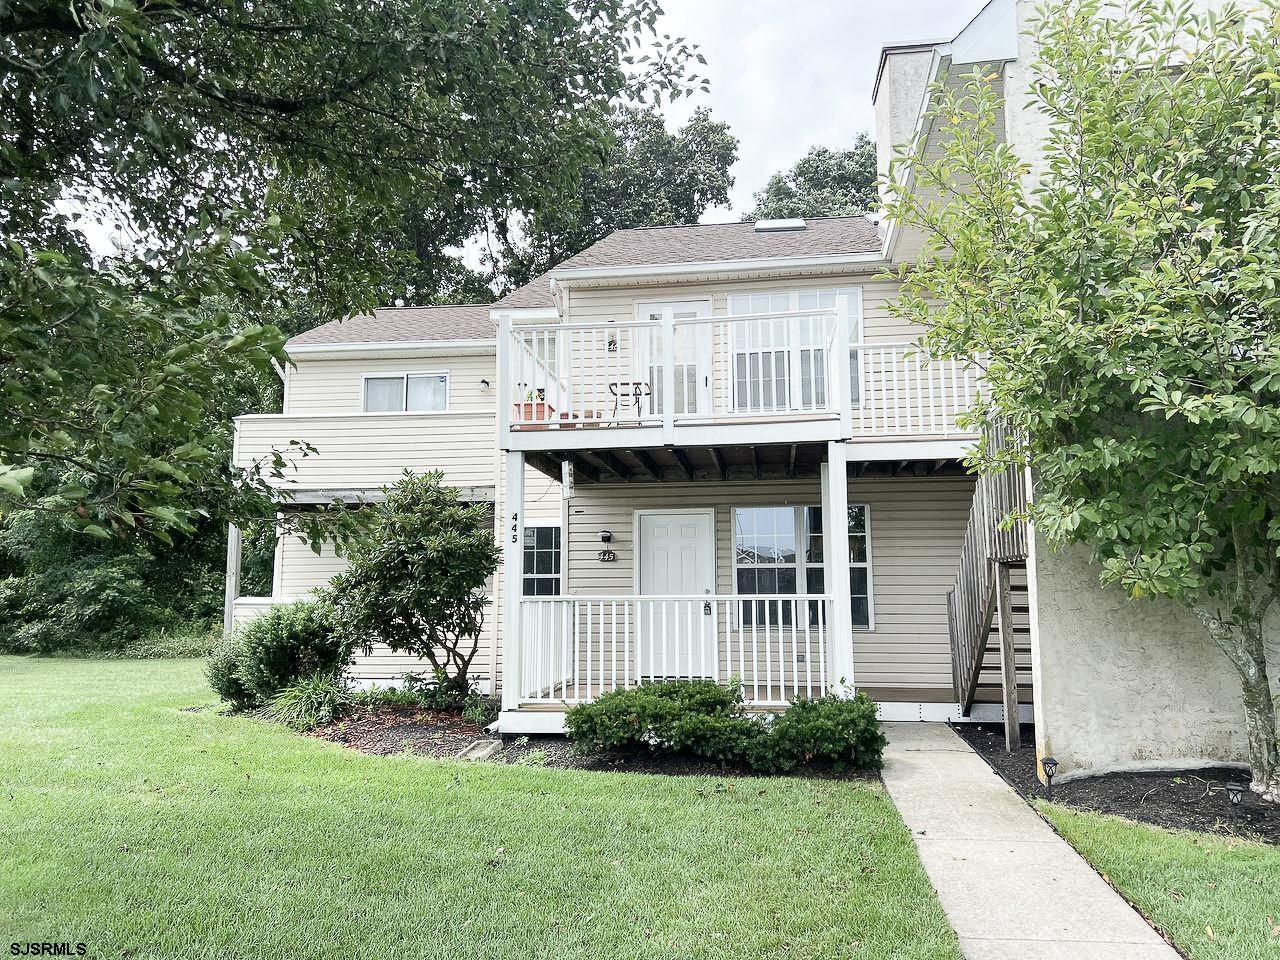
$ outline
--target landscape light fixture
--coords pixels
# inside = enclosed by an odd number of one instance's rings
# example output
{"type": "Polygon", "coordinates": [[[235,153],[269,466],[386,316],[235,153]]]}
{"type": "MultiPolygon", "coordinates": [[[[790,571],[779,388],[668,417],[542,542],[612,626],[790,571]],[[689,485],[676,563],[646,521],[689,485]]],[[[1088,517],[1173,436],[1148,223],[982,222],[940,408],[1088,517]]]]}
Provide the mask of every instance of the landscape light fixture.
{"type": "Polygon", "coordinates": [[[1242,803],[1245,789],[1243,784],[1235,782],[1227,782],[1225,787],[1230,805],[1233,815],[1235,814],[1242,803]]]}
{"type": "Polygon", "coordinates": [[[1050,800],[1052,797],[1052,792],[1053,780],[1056,774],[1059,763],[1054,757],[1044,757],[1041,762],[1047,783],[1047,795],[1050,800]]]}

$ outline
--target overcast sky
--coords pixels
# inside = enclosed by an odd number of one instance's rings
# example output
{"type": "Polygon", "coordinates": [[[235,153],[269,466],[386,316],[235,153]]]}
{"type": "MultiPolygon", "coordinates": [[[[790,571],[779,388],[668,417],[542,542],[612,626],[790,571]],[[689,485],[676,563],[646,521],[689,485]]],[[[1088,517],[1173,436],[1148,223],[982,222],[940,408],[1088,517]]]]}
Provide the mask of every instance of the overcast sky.
{"type": "Polygon", "coordinates": [[[953,37],[983,5],[984,0],[664,0],[664,31],[697,43],[709,62],[704,72],[711,80],[711,92],[677,102],[666,110],[673,123],[682,122],[695,106],[708,105],[718,120],[727,121],[740,142],[731,210],[711,210],[704,221],[734,221],[752,207],[752,196],[774,172],[788,167],[815,143],[835,148],[846,146],[859,130],[873,134],[871,91],[881,46],[886,43],[953,37]]]}

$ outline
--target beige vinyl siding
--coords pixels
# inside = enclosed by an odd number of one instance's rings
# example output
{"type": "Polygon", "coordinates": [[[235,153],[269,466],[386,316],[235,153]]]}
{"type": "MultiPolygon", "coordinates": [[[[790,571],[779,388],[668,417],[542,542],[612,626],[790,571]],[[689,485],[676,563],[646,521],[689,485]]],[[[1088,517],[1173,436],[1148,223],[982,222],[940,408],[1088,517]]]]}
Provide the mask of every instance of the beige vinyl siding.
{"type": "MultiPolygon", "coordinates": [[[[945,598],[954,578],[973,489],[971,478],[881,478],[849,481],[849,502],[868,504],[870,513],[874,629],[854,631],[855,676],[858,686],[892,690],[894,700],[950,699],[951,673],[945,598]]],[[[580,487],[569,508],[568,562],[569,593],[585,596],[626,596],[635,593],[635,552],[634,511],[707,507],[715,509],[716,591],[722,594],[734,593],[732,518],[733,507],[757,505],[818,505],[821,500],[819,483],[813,480],[748,483],[675,483],[580,487]],[[610,529],[617,561],[604,564],[597,559],[600,529],[610,529]]]]}
{"type": "MultiPolygon", "coordinates": [[[[870,511],[875,630],[855,635],[854,649],[855,674],[858,687],[943,691],[951,700],[952,674],[945,594],[951,589],[958,565],[974,487],[972,478],[883,478],[853,480],[849,487],[849,501],[868,503],[870,511]]],[[[927,699],[922,695],[898,699],[927,699]]]]}
{"type": "Polygon", "coordinates": [[[285,414],[362,413],[362,377],[367,374],[412,373],[447,373],[449,377],[448,409],[453,411],[492,412],[497,404],[496,355],[492,351],[473,355],[447,355],[438,357],[313,359],[302,356],[287,371],[285,414]],[[481,380],[488,380],[490,385],[486,390],[481,380]]]}
{"type": "Polygon", "coordinates": [[[437,469],[444,471],[445,482],[457,486],[492,486],[495,469],[496,429],[493,413],[400,413],[317,416],[252,416],[237,418],[236,464],[245,467],[268,456],[273,448],[287,453],[290,441],[308,442],[317,451],[307,456],[289,455],[296,468],[287,477],[303,489],[375,487],[396,482],[406,468],[421,472],[437,469]]]}
{"type": "Polygon", "coordinates": [[[886,304],[897,294],[900,284],[896,281],[875,278],[874,274],[841,273],[812,277],[773,278],[754,280],[704,282],[628,288],[612,287],[574,287],[570,289],[568,319],[576,324],[634,319],[636,302],[711,299],[713,316],[728,316],[728,295],[736,293],[777,292],[801,290],[861,287],[863,300],[863,341],[869,343],[913,340],[924,331],[919,326],[907,323],[889,314],[886,304]]]}
{"type": "MultiPolygon", "coordinates": [[[[281,542],[277,556],[277,600],[304,597],[323,586],[346,566],[345,561],[337,555],[332,544],[325,544],[318,555],[305,543],[291,536],[281,542]]],[[[430,672],[430,665],[406,654],[394,653],[382,645],[376,645],[368,657],[358,652],[350,676],[360,680],[392,682],[407,672],[430,672]]],[[[498,641],[502,609],[503,570],[501,566],[494,578],[490,594],[492,602],[486,613],[486,621],[480,648],[473,663],[474,677],[485,682],[498,670],[500,676],[501,650],[498,641]]],[[[529,468],[525,470],[525,522],[558,522],[561,514],[560,484],[529,468]]],[[[492,478],[492,465],[500,461],[491,453],[488,461],[492,478]]],[[[506,489],[501,482],[498,487],[500,497],[506,489]]]]}

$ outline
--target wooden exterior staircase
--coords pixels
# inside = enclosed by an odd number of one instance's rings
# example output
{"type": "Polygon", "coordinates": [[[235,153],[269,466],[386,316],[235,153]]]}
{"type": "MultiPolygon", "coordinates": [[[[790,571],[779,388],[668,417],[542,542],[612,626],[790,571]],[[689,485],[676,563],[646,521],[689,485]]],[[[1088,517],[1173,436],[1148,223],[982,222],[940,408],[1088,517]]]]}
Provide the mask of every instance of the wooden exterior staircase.
{"type": "MultiPolygon", "coordinates": [[[[981,692],[999,690],[1005,721],[1007,749],[1014,750],[1018,744],[1018,707],[1020,694],[1030,697],[1031,681],[1029,614],[1026,574],[1028,528],[1021,518],[1006,522],[1006,517],[1024,514],[1026,506],[1026,480],[1022,467],[1012,466],[1000,471],[980,476],[975,490],[955,585],[947,596],[954,690],[963,715],[968,716],[981,692]]],[[[998,451],[1007,445],[1005,428],[995,428],[991,450],[998,451]]]]}

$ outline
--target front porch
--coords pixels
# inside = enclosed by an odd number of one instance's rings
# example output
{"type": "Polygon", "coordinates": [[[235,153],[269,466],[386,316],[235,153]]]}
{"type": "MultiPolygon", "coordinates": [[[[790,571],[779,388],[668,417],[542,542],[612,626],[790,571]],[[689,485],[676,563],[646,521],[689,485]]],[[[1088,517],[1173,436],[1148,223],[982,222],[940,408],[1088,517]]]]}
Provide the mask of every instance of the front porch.
{"type": "Polygon", "coordinates": [[[567,710],[602,693],[655,680],[707,678],[739,684],[750,709],[778,710],[797,698],[865,688],[891,718],[945,719],[956,715],[945,598],[955,576],[974,486],[957,457],[873,460],[865,444],[799,444],[743,448],[565,452],[558,455],[509,453],[502,536],[508,557],[524,557],[523,576],[504,576],[502,652],[503,732],[558,732],[567,710]],[[530,509],[518,487],[524,462],[556,474],[565,460],[576,465],[559,523],[522,520],[521,508],[530,509]]]}

